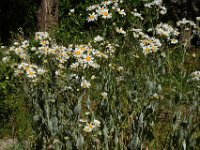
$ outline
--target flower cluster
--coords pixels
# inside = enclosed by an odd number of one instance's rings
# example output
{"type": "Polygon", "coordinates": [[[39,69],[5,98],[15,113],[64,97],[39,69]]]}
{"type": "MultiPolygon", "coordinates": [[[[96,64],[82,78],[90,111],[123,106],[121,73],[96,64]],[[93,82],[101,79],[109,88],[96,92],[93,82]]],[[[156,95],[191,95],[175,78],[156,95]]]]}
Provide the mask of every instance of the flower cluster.
{"type": "Polygon", "coordinates": [[[148,54],[157,52],[162,45],[159,39],[153,38],[155,37],[150,37],[146,36],[145,38],[140,41],[140,45],[143,50],[143,52],[146,56],[148,54]]]}
{"type": "Polygon", "coordinates": [[[196,71],[192,73],[191,72],[192,79],[198,81],[200,81],[200,71],[196,71]]]}
{"type": "Polygon", "coordinates": [[[179,21],[177,23],[176,22],[177,26],[184,26],[188,25],[194,27],[195,29],[196,25],[193,21],[189,20],[188,20],[185,18],[183,18],[183,19],[179,21]]]}
{"type": "Polygon", "coordinates": [[[10,56],[6,56],[2,58],[2,62],[5,63],[9,62],[10,60],[10,56]]]}
{"type": "Polygon", "coordinates": [[[149,3],[147,3],[146,2],[145,7],[150,8],[154,7],[152,6],[157,6],[160,12],[160,14],[164,15],[165,14],[167,13],[167,8],[163,6],[163,1],[161,0],[155,0],[149,3]]]}
{"type": "MultiPolygon", "coordinates": [[[[38,75],[42,75],[46,72],[48,72],[48,67],[47,63],[52,61],[53,60],[55,66],[57,67],[55,72],[56,76],[60,76],[65,68],[66,64],[70,64],[70,68],[72,69],[76,69],[80,67],[84,68],[89,67],[98,68],[99,66],[95,60],[94,59],[95,57],[100,58],[107,58],[107,55],[99,51],[94,49],[91,45],[92,44],[69,45],[68,48],[66,47],[55,44],[51,44],[53,43],[47,32],[36,32],[34,42],[30,44],[29,41],[23,41],[22,43],[16,42],[13,44],[15,45],[10,48],[10,51],[12,51],[18,56],[22,59],[22,62],[17,65],[15,72],[16,75],[23,74],[25,74],[28,78],[32,78],[37,79],[38,75]],[[43,63],[39,64],[38,63],[38,62],[35,63],[31,60],[33,56],[40,60],[43,63]],[[73,61],[70,62],[68,61],[71,57],[73,61]],[[38,67],[41,66],[43,67],[38,67]]],[[[90,82],[83,78],[82,77],[81,86],[83,88],[88,88],[91,86],[90,82]]],[[[103,38],[99,36],[97,36],[94,40],[98,42],[103,40],[103,38]]],[[[6,61],[6,59],[3,60],[6,61]]]]}
{"type": "Polygon", "coordinates": [[[37,41],[41,41],[41,44],[43,44],[42,41],[45,41],[49,39],[50,40],[49,34],[46,32],[36,32],[35,35],[35,40],[37,41]]]}
{"type": "Polygon", "coordinates": [[[113,10],[122,16],[122,17],[126,15],[126,14],[125,10],[120,8],[118,3],[122,3],[124,1],[114,0],[107,0],[109,1],[104,1],[99,4],[94,5],[90,6],[85,10],[90,11],[92,12],[88,14],[87,21],[90,22],[98,20],[98,17],[100,17],[104,19],[111,19],[113,14],[111,12],[113,10]],[[109,7],[110,5],[111,7],[111,8],[109,7]],[[112,10],[111,9],[112,7],[112,10]]]}
{"type": "Polygon", "coordinates": [[[143,32],[142,33],[142,29],[138,29],[132,28],[133,29],[129,30],[133,32],[133,37],[135,38],[144,37],[145,36],[143,32]]]}
{"type": "Polygon", "coordinates": [[[88,133],[93,131],[95,129],[100,127],[101,122],[100,121],[95,119],[91,122],[87,122],[89,121],[85,119],[79,119],[79,123],[80,122],[85,124],[83,130],[83,131],[88,133]]]}
{"type": "Polygon", "coordinates": [[[10,51],[14,51],[16,55],[17,54],[21,59],[26,59],[27,57],[27,49],[29,45],[29,41],[26,40],[21,43],[17,42],[14,42],[14,46],[10,47],[10,51]]]}
{"type": "Polygon", "coordinates": [[[168,42],[169,40],[171,44],[176,44],[178,42],[177,37],[178,35],[179,37],[180,32],[178,32],[178,29],[174,29],[173,27],[166,23],[162,23],[162,22],[156,26],[155,31],[156,29],[156,34],[160,36],[161,37],[167,38],[168,42]]]}
{"type": "Polygon", "coordinates": [[[32,46],[31,51],[36,51],[34,52],[40,56],[42,55],[44,56],[51,55],[55,56],[55,59],[59,61],[62,64],[67,61],[70,57],[71,52],[71,48],[69,48],[71,47],[67,48],[63,46],[60,46],[56,44],[51,44],[52,41],[47,32],[36,32],[35,36],[35,40],[40,43],[40,46],[36,48],[37,47],[33,47],[32,46]]]}
{"type": "Polygon", "coordinates": [[[157,52],[162,45],[162,44],[159,39],[155,38],[156,37],[151,37],[148,35],[142,32],[142,29],[136,29],[134,28],[130,30],[134,33],[133,34],[134,38],[139,39],[137,38],[141,39],[140,41],[140,45],[143,50],[143,53],[146,55],[150,53],[154,53],[157,52]]]}
{"type": "Polygon", "coordinates": [[[19,69],[15,70],[15,75],[24,74],[29,78],[36,78],[38,74],[39,75],[44,75],[46,72],[47,71],[43,69],[38,67],[37,65],[25,63],[24,62],[19,64],[18,63],[18,68],[19,69]]]}
{"type": "Polygon", "coordinates": [[[137,12],[137,9],[134,9],[134,11],[130,13],[134,15],[133,16],[140,18],[140,20],[141,20],[145,19],[142,17],[142,14],[137,12]]]}
{"type": "Polygon", "coordinates": [[[50,61],[49,58],[51,58],[57,63],[56,65],[61,67],[62,68],[63,68],[63,64],[69,59],[71,55],[71,50],[69,46],[69,48],[63,47],[65,46],[60,46],[56,44],[52,44],[51,45],[52,41],[47,32],[36,32],[35,35],[34,42],[30,44],[30,42],[26,40],[20,43],[15,41],[14,46],[13,45],[10,49],[11,52],[13,52],[22,59],[22,62],[18,64],[16,69],[15,72],[16,75],[23,74],[30,78],[36,78],[38,74],[39,75],[43,75],[46,71],[47,72],[43,67],[45,68],[44,65],[42,68],[35,64],[33,66],[32,58],[35,57],[41,60],[43,64],[38,64],[41,66],[45,64],[49,61],[50,61]],[[52,56],[50,57],[47,56],[52,56]]]}
{"type": "MultiPolygon", "coordinates": [[[[99,68],[99,66],[95,58],[108,58],[108,56],[102,52],[98,50],[93,48],[93,47],[90,43],[86,44],[82,44],[76,45],[71,44],[67,47],[61,46],[56,44],[52,44],[52,41],[47,32],[37,32],[35,35],[35,41],[37,41],[39,45],[35,47],[30,47],[29,49],[36,54],[37,57],[44,60],[43,62],[44,64],[48,62],[50,60],[48,59],[53,59],[56,64],[55,65],[59,68],[57,68],[55,73],[57,76],[61,76],[61,75],[64,70],[66,65],[64,64],[70,64],[70,68],[73,70],[78,70],[79,68],[83,68],[83,69],[91,67],[94,68],[99,68]],[[69,59],[74,61],[68,61],[69,59]]],[[[84,88],[90,88],[91,85],[89,81],[88,81],[83,77],[82,76],[81,87],[84,88]]],[[[99,36],[98,36],[94,38],[94,43],[99,42],[103,40],[103,37],[99,36]]]]}
{"type": "MultiPolygon", "coordinates": [[[[89,67],[89,66],[94,68],[98,68],[100,66],[97,63],[94,58],[97,57],[101,58],[101,57],[105,55],[101,52],[95,49],[90,45],[92,44],[86,44],[88,45],[82,44],[80,45],[75,45],[74,49],[73,47],[72,50],[73,57],[77,60],[73,63],[72,63],[71,67],[74,69],[78,68],[80,66],[83,68],[89,67]]],[[[98,39],[99,40],[102,40],[100,39],[99,38],[98,36],[98,39]]]]}

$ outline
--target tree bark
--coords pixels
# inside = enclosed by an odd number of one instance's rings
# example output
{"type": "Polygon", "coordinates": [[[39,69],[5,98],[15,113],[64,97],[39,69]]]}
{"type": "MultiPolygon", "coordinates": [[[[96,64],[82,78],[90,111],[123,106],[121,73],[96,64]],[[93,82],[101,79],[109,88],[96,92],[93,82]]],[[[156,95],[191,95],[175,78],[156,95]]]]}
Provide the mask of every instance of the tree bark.
{"type": "Polygon", "coordinates": [[[58,24],[58,13],[59,9],[58,8],[59,4],[59,0],[41,0],[41,3],[37,13],[37,21],[38,19],[37,27],[39,31],[44,32],[57,26],[58,24]]]}

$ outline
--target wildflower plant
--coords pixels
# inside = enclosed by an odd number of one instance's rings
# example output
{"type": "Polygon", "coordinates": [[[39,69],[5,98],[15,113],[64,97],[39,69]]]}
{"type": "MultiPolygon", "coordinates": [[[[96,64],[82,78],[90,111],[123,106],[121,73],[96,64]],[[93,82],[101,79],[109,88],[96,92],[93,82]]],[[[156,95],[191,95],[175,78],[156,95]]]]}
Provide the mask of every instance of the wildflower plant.
{"type": "MultiPolygon", "coordinates": [[[[193,128],[189,128],[190,132],[185,131],[178,143],[170,137],[177,137],[183,128],[179,128],[179,122],[168,123],[173,120],[172,110],[180,111],[178,105],[187,105],[187,110],[191,108],[197,109],[197,104],[199,101],[199,93],[197,88],[197,83],[191,82],[187,79],[198,79],[198,72],[193,72],[197,67],[187,70],[186,65],[189,55],[179,39],[180,31],[170,24],[159,22],[159,16],[164,15],[167,11],[161,0],[155,0],[151,2],[146,1],[135,3],[131,1],[124,2],[121,0],[108,0],[88,6],[85,10],[84,21],[89,24],[93,23],[97,26],[89,29],[89,31],[82,30],[83,18],[76,16],[77,9],[70,10],[69,18],[77,29],[73,34],[68,31],[64,32],[56,40],[50,37],[47,32],[37,32],[34,38],[29,40],[15,43],[10,47],[9,54],[16,61],[12,65],[16,77],[20,82],[22,87],[32,104],[31,115],[32,113],[32,123],[34,134],[33,147],[36,149],[46,149],[50,148],[57,149],[136,149],[151,148],[158,149],[172,147],[177,148],[186,148],[189,142],[198,138],[200,136],[194,136],[192,132],[193,128]],[[164,132],[162,134],[166,141],[161,140],[157,142],[161,133],[156,132],[158,125],[167,124],[170,135],[164,132]],[[163,117],[165,110],[168,117],[163,117]],[[69,35],[62,39],[63,34],[69,35]],[[177,124],[177,128],[173,127],[177,124]],[[197,103],[190,103],[194,101],[197,103]]],[[[193,120],[197,126],[200,122],[194,116],[193,120]]],[[[67,25],[63,25],[59,32],[64,31],[67,25]]],[[[4,60],[6,63],[7,59],[5,56],[4,60]]],[[[76,30],[71,27],[72,31],[76,30]]]]}

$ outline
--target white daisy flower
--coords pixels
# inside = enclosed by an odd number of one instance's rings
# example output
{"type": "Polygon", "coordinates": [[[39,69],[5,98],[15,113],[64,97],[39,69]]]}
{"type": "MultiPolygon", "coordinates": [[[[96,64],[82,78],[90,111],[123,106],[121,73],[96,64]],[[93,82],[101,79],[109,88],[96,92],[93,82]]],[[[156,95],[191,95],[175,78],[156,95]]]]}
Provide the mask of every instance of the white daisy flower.
{"type": "Polygon", "coordinates": [[[75,11],[75,9],[70,9],[70,11],[69,9],[70,13],[74,13],[75,11]]]}
{"type": "Polygon", "coordinates": [[[108,0],[109,1],[103,1],[101,4],[105,6],[112,4],[112,1],[108,0]]]}
{"type": "Polygon", "coordinates": [[[178,43],[178,40],[174,38],[172,39],[171,40],[171,44],[175,44],[178,43]]]}
{"type": "Polygon", "coordinates": [[[151,47],[149,46],[144,46],[143,48],[142,46],[143,52],[146,56],[147,54],[151,53],[151,47]]]}
{"type": "Polygon", "coordinates": [[[42,75],[47,71],[45,70],[41,68],[40,67],[37,71],[38,74],[42,75]]]}
{"type": "Polygon", "coordinates": [[[103,98],[103,99],[107,99],[108,97],[108,96],[107,92],[102,92],[101,95],[103,98]]]}
{"type": "Polygon", "coordinates": [[[125,9],[122,9],[118,8],[117,10],[120,15],[125,16],[126,14],[124,10],[125,9]]]}
{"type": "Polygon", "coordinates": [[[96,20],[97,20],[98,15],[93,12],[92,14],[89,14],[88,18],[87,16],[87,20],[88,22],[92,22],[96,20]]]}
{"type": "Polygon", "coordinates": [[[28,77],[31,78],[35,78],[36,76],[35,71],[31,69],[28,69],[30,70],[26,70],[28,71],[26,72],[28,77]]]}
{"type": "Polygon", "coordinates": [[[89,81],[88,81],[83,78],[81,83],[81,87],[86,88],[90,88],[91,85],[89,81]]]}
{"type": "Polygon", "coordinates": [[[97,78],[95,75],[92,75],[91,80],[93,80],[97,78]]]}
{"type": "Polygon", "coordinates": [[[101,122],[98,120],[94,119],[94,121],[93,121],[95,125],[95,126],[100,127],[101,122]]]}
{"type": "Polygon", "coordinates": [[[95,42],[99,42],[103,40],[104,40],[104,38],[98,35],[98,37],[97,35],[94,39],[95,42]]]}
{"type": "Polygon", "coordinates": [[[86,133],[93,132],[91,131],[95,128],[95,124],[94,126],[91,122],[90,124],[88,124],[84,127],[83,131],[88,132],[86,133]]]}
{"type": "Polygon", "coordinates": [[[112,18],[112,14],[108,12],[108,9],[106,9],[101,13],[102,17],[102,18],[107,19],[108,19],[112,18]]]}
{"type": "Polygon", "coordinates": [[[119,28],[116,28],[116,32],[117,32],[124,35],[125,37],[126,33],[122,28],[123,27],[119,28]]]}

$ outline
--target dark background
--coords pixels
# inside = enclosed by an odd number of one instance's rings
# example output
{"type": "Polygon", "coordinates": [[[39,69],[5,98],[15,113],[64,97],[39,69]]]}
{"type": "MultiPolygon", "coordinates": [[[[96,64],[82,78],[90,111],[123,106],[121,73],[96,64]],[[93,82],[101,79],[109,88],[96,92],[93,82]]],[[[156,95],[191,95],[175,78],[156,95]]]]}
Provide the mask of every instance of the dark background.
{"type": "MultiPolygon", "coordinates": [[[[9,44],[9,39],[10,39],[12,35],[11,33],[16,33],[20,27],[23,29],[25,36],[29,36],[29,34],[34,33],[37,29],[36,30],[37,24],[37,18],[36,16],[38,7],[39,7],[41,0],[0,0],[0,42],[4,44],[9,44]]],[[[164,4],[167,6],[168,10],[167,15],[163,17],[164,22],[166,22],[166,20],[170,20],[174,22],[174,23],[180,19],[185,18],[193,20],[198,16],[200,16],[200,0],[164,0],[164,4]]],[[[62,16],[66,15],[68,13],[68,9],[72,8],[80,3],[93,3],[97,1],[98,0],[60,0],[60,14],[59,16],[62,20],[62,16]]]]}

